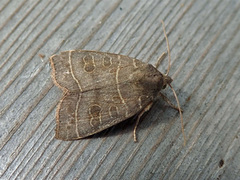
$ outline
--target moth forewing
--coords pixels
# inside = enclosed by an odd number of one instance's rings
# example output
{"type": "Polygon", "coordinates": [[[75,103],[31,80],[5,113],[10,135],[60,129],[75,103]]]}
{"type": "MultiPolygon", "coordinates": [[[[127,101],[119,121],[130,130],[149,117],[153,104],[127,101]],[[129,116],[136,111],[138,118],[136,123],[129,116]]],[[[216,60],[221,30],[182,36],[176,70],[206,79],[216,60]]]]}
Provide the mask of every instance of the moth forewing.
{"type": "Polygon", "coordinates": [[[64,92],[64,96],[58,105],[57,114],[57,121],[56,138],[66,140],[70,140],[82,138],[94,134],[114,125],[128,118],[133,116],[141,111],[152,102],[163,84],[162,78],[162,74],[156,70],[153,66],[142,62],[136,59],[121,55],[91,51],[78,50],[61,53],[50,58],[54,74],[52,76],[56,85],[60,87],[64,92]],[[143,75],[148,73],[148,76],[143,75]],[[70,84],[74,81],[73,85],[70,84]],[[154,88],[149,88],[150,86],[154,88]]]}

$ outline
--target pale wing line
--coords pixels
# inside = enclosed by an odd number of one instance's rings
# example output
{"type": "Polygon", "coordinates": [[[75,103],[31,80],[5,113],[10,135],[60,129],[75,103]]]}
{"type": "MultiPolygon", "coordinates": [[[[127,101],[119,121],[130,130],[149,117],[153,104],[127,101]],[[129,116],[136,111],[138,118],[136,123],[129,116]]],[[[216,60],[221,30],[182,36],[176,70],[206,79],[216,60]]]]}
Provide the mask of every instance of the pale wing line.
{"type": "Polygon", "coordinates": [[[78,100],[76,105],[75,114],[75,119],[76,129],[75,130],[78,137],[80,137],[78,130],[78,125],[77,120],[78,110],[81,98],[81,94],[79,94],[78,100]]]}
{"type": "Polygon", "coordinates": [[[76,82],[78,85],[80,91],[82,92],[82,89],[78,80],[75,76],[73,72],[72,64],[71,53],[74,51],[69,51],[69,61],[71,73],[73,78],[76,82]]]}
{"type": "MultiPolygon", "coordinates": [[[[99,114],[100,114],[99,117],[100,124],[102,124],[102,109],[99,114]]],[[[100,108],[101,108],[101,107],[100,106],[100,108]]]]}
{"type": "Polygon", "coordinates": [[[119,55],[118,56],[119,64],[118,65],[116,73],[116,78],[117,90],[120,98],[122,102],[125,106],[126,108],[126,114],[125,115],[127,118],[128,114],[128,106],[126,104],[125,100],[124,100],[120,91],[119,82],[118,77],[119,79],[119,74],[121,62],[120,58],[121,59],[119,55]]]}
{"type": "Polygon", "coordinates": [[[142,109],[142,103],[141,96],[138,98],[139,104],[140,109],[142,109]]]}
{"type": "MultiPolygon", "coordinates": [[[[73,78],[76,82],[78,85],[80,91],[82,92],[82,89],[79,82],[75,76],[73,72],[72,61],[71,57],[72,51],[69,51],[69,62],[71,73],[73,78]]],[[[75,130],[78,137],[80,137],[78,130],[78,126],[77,119],[78,109],[81,98],[80,94],[79,96],[75,110],[75,120],[76,128],[75,130]]]]}
{"type": "Polygon", "coordinates": [[[89,112],[90,117],[91,115],[90,124],[93,128],[94,126],[92,123],[93,119],[94,119],[91,113],[91,109],[89,108],[88,110],[89,112]]]}
{"type": "Polygon", "coordinates": [[[136,68],[138,68],[136,64],[136,59],[133,59],[133,66],[136,68]]]}

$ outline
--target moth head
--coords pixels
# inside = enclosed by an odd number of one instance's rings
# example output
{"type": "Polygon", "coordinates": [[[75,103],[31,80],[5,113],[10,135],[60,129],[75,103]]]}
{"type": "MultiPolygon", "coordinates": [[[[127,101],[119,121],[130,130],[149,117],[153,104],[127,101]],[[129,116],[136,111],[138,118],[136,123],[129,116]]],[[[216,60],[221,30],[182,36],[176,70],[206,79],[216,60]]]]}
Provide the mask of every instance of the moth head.
{"type": "Polygon", "coordinates": [[[172,80],[173,81],[171,77],[167,75],[163,75],[163,85],[162,89],[165,89],[167,85],[171,84],[172,80]]]}

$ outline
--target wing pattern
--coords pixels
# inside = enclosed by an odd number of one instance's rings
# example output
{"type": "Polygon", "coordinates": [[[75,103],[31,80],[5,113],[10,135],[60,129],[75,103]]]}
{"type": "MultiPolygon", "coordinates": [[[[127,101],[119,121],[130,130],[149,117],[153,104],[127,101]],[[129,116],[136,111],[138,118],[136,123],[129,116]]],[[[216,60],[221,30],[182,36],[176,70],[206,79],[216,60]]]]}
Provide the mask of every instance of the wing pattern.
{"type": "Polygon", "coordinates": [[[64,95],[58,106],[57,113],[57,118],[56,138],[66,140],[70,140],[82,138],[94,134],[114,125],[134,115],[140,111],[152,101],[154,98],[137,85],[139,71],[139,67],[143,68],[148,65],[140,61],[126,56],[108,53],[78,50],[79,51],[69,51],[63,52],[59,55],[55,55],[50,58],[53,70],[52,74],[55,84],[63,90],[64,95]]]}

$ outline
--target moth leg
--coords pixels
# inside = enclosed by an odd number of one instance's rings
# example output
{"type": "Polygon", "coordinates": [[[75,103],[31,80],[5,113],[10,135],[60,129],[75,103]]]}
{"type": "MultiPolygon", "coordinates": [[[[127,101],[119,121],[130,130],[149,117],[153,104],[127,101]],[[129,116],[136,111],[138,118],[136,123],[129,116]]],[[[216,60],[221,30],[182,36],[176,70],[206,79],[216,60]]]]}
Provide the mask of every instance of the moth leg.
{"type": "MultiPolygon", "coordinates": [[[[164,100],[165,101],[174,109],[178,111],[179,111],[179,108],[172,103],[171,102],[165,95],[160,92],[159,93],[159,94],[164,100]]],[[[183,112],[182,108],[181,111],[182,112],[183,112]]]]}
{"type": "Polygon", "coordinates": [[[153,103],[154,102],[152,102],[148,104],[138,115],[136,123],[134,129],[133,134],[134,138],[134,142],[137,142],[136,131],[137,127],[139,123],[139,121],[142,115],[146,112],[152,107],[153,103]]]}

